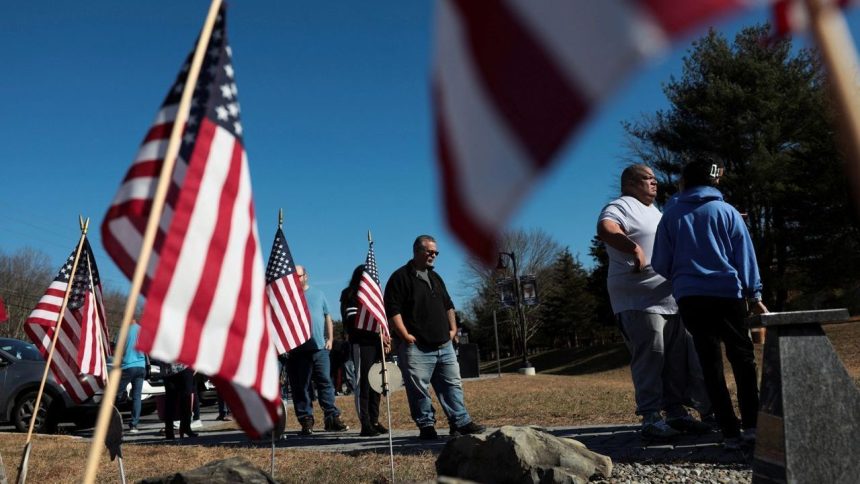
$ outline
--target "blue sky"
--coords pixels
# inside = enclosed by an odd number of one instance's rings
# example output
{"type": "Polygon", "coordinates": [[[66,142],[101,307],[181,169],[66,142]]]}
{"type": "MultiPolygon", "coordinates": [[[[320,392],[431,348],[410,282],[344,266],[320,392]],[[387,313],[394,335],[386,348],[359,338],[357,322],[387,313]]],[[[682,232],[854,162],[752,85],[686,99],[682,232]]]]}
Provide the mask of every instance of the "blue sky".
{"type": "MultiPolygon", "coordinates": [[[[333,307],[353,268],[365,260],[367,229],[373,230],[380,274],[383,280],[410,257],[410,245],[416,235],[429,232],[438,238],[441,255],[436,263],[459,307],[471,296],[462,281],[465,254],[447,231],[442,215],[439,179],[433,155],[428,81],[431,62],[433,5],[431,1],[313,2],[247,0],[231,2],[228,23],[263,252],[268,255],[276,226],[278,207],[285,210],[284,230],[296,261],[307,266],[313,284],[324,290],[333,307]]],[[[0,9],[0,45],[4,45],[2,77],[3,188],[0,192],[0,249],[7,253],[27,245],[48,253],[57,268],[77,241],[77,214],[92,217],[90,237],[106,285],[125,290],[129,284],[103,250],[97,228],[161,102],[198,33],[208,7],[207,1],[119,1],[55,2],[7,2],[0,9]]],[[[643,68],[573,137],[553,168],[510,224],[515,228],[542,228],[589,266],[588,249],[598,211],[617,190],[617,180],[626,152],[620,123],[666,106],[659,84],[678,74],[688,41],[643,68]]],[[[754,10],[715,25],[732,36],[740,27],[765,20],[765,10],[754,10]]]]}

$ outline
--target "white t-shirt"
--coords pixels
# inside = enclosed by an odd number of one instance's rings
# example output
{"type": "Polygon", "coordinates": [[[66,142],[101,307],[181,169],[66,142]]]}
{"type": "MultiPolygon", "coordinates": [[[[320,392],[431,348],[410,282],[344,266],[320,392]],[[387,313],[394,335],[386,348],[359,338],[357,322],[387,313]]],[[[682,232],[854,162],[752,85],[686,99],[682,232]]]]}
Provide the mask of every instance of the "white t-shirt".
{"type": "Polygon", "coordinates": [[[609,220],[618,224],[631,240],[641,247],[645,256],[646,266],[639,272],[634,272],[635,260],[634,255],[625,253],[606,245],[609,261],[607,284],[611,305],[614,313],[630,310],[635,310],[660,314],[677,314],[677,306],[672,294],[671,284],[653,270],[650,264],[657,227],[662,216],[661,212],[653,205],[647,206],[631,196],[623,196],[606,205],[601,212],[599,220],[609,220]]]}

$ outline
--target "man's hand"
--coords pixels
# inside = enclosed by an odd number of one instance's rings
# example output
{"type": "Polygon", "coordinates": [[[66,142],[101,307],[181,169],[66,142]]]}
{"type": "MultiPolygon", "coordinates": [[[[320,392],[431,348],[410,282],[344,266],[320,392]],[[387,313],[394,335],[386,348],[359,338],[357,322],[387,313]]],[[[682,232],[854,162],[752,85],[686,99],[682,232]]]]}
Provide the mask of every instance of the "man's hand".
{"type": "Polygon", "coordinates": [[[459,339],[457,335],[457,330],[450,330],[449,333],[449,338],[450,338],[452,342],[457,343],[459,339]]]}
{"type": "Polygon", "coordinates": [[[769,311],[766,307],[761,300],[760,300],[750,305],[750,312],[757,314],[762,314],[769,313],[769,311]]]}
{"type": "Polygon", "coordinates": [[[414,336],[408,333],[403,337],[404,341],[408,344],[415,344],[417,340],[414,336]]]}
{"type": "Polygon", "coordinates": [[[333,345],[331,344],[333,343],[331,338],[329,338],[325,340],[324,348],[327,350],[331,350],[333,345]]]}
{"type": "Polygon", "coordinates": [[[647,265],[645,254],[642,248],[638,245],[636,245],[634,251],[634,265],[633,272],[641,272],[643,268],[647,265]]]}

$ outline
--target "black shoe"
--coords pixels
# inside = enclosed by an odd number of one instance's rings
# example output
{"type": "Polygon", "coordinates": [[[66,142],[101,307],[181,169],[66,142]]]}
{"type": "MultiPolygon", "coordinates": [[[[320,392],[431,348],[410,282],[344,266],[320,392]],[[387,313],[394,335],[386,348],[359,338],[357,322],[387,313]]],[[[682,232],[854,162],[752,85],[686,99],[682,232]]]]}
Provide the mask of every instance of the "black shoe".
{"type": "Polygon", "coordinates": [[[466,435],[471,434],[480,433],[486,430],[485,426],[477,424],[473,421],[459,427],[451,427],[450,435],[453,436],[466,435]]]}
{"type": "Polygon", "coordinates": [[[709,424],[696,420],[691,415],[687,415],[679,418],[667,419],[666,422],[669,427],[678,431],[695,435],[703,435],[711,432],[712,428],[709,424]]]}
{"type": "Polygon", "coordinates": [[[372,437],[380,435],[380,432],[377,431],[375,427],[371,426],[368,427],[362,426],[361,431],[359,435],[363,437],[372,437]]]}
{"type": "Polygon", "coordinates": [[[325,430],[328,431],[341,432],[349,430],[349,426],[348,426],[341,420],[340,416],[335,416],[328,418],[325,422],[325,430]]]}
{"type": "Polygon", "coordinates": [[[438,440],[438,434],[433,426],[426,426],[424,427],[420,427],[419,439],[424,440],[438,440]]]}
{"type": "Polygon", "coordinates": [[[301,428],[299,435],[309,435],[313,434],[314,420],[313,416],[305,416],[307,417],[300,418],[299,421],[301,428]]]}
{"type": "Polygon", "coordinates": [[[375,423],[371,426],[380,434],[386,434],[388,433],[388,429],[378,422],[375,423]]]}

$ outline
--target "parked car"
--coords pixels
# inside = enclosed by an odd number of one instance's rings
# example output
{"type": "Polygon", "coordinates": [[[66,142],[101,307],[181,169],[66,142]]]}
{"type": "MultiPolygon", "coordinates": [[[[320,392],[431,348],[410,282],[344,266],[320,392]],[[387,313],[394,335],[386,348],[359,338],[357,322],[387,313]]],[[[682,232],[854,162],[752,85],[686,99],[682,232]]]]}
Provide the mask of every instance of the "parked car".
{"type": "MultiPolygon", "coordinates": [[[[45,361],[34,344],[11,338],[0,338],[0,422],[12,422],[18,431],[24,432],[28,431],[30,420],[36,405],[36,398],[45,367],[45,361]]],[[[40,433],[54,432],[60,421],[75,417],[72,410],[76,405],[67,392],[59,386],[50,372],[35,421],[34,431],[40,433]]]]}
{"type": "MultiPolygon", "coordinates": [[[[32,343],[10,338],[0,338],[0,422],[12,422],[17,430],[24,432],[28,430],[39,386],[44,372],[45,362],[38,350],[32,343]]],[[[103,392],[99,391],[86,401],[76,404],[50,373],[34,427],[34,431],[40,433],[49,433],[55,431],[60,422],[73,422],[76,426],[86,428],[94,425],[103,392]]],[[[157,374],[157,367],[152,367],[156,375],[152,382],[144,380],[142,392],[142,416],[156,411],[156,397],[164,393],[163,383],[157,374]]],[[[119,389],[119,402],[116,407],[122,412],[131,411],[131,401],[128,397],[131,383],[124,389],[119,389]]]]}

